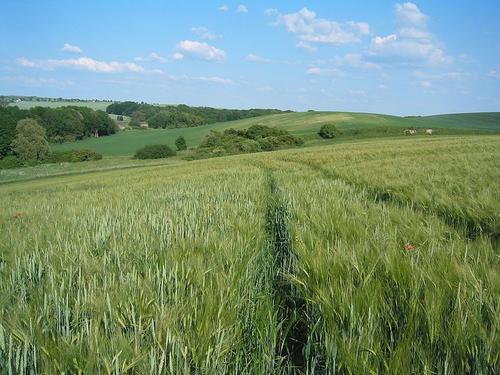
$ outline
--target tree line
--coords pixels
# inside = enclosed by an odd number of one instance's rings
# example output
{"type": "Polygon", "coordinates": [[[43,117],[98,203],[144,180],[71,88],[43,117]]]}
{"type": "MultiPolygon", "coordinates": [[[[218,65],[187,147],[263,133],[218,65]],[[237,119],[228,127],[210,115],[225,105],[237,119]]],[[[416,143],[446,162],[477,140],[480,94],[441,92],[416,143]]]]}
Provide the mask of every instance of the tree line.
{"type": "Polygon", "coordinates": [[[46,136],[49,142],[60,143],[78,140],[92,136],[102,136],[114,134],[117,130],[114,121],[103,111],[99,110],[95,111],[87,107],[71,106],[56,108],[40,107],[36,107],[26,110],[22,110],[15,106],[9,106],[7,107],[0,107],[0,158],[4,157],[12,151],[12,144],[16,135],[16,125],[21,120],[30,118],[36,120],[46,131],[46,136]]]}
{"type": "Polygon", "coordinates": [[[130,101],[113,103],[107,107],[106,112],[110,114],[122,115],[131,117],[131,123],[134,124],[145,122],[152,128],[173,128],[194,127],[219,122],[231,121],[235,120],[272,114],[282,113],[282,111],[275,109],[251,109],[247,110],[227,109],[222,109],[207,107],[191,107],[183,104],[177,105],[154,105],[143,103],[138,103],[130,101]]]}
{"type": "Polygon", "coordinates": [[[71,163],[102,159],[103,156],[91,150],[82,150],[52,151],[47,140],[47,132],[45,128],[38,123],[38,121],[32,118],[26,118],[18,121],[15,128],[15,135],[14,139],[10,144],[10,149],[6,156],[0,157],[0,169],[10,169],[49,163],[60,163],[67,162],[71,163]]]}

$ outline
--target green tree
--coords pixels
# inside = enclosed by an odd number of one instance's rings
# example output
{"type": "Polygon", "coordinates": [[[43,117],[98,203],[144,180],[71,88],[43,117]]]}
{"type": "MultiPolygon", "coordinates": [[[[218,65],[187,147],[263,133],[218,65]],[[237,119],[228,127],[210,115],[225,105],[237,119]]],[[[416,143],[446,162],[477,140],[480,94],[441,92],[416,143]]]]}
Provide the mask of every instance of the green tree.
{"type": "Polygon", "coordinates": [[[330,139],[335,137],[341,133],[339,131],[334,124],[326,124],[320,127],[319,136],[325,139],[330,139]]]}
{"type": "Polygon", "coordinates": [[[49,151],[49,145],[46,136],[46,129],[40,126],[36,120],[28,118],[18,121],[16,128],[16,137],[13,142],[12,147],[19,159],[24,161],[43,160],[47,155],[49,151]]]}
{"type": "Polygon", "coordinates": [[[49,108],[44,110],[41,119],[41,124],[46,128],[49,139],[54,140],[57,136],[64,138],[64,141],[71,141],[83,139],[85,135],[84,115],[73,108],[69,107],[63,107],[61,108],[49,108]]]}
{"type": "Polygon", "coordinates": [[[187,146],[185,138],[183,136],[179,136],[175,141],[175,145],[176,145],[178,151],[186,150],[187,148],[187,146]]]}
{"type": "Polygon", "coordinates": [[[106,112],[109,114],[125,115],[130,116],[135,111],[140,108],[141,105],[137,103],[129,101],[124,101],[126,102],[113,103],[109,105],[106,109],[106,112]]]}
{"type": "Polygon", "coordinates": [[[11,144],[15,138],[15,134],[16,124],[18,119],[11,108],[7,107],[5,108],[0,108],[0,158],[8,155],[11,150],[11,144]]]}
{"type": "Polygon", "coordinates": [[[161,111],[147,120],[149,127],[154,128],[166,128],[168,123],[169,123],[171,118],[171,114],[167,111],[161,111]]]}

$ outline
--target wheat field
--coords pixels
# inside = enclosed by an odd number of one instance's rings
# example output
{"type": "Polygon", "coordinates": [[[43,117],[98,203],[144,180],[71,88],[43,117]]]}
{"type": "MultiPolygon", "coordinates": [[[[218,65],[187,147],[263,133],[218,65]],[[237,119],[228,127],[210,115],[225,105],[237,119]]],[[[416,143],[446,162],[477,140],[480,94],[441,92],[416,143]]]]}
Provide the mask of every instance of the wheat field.
{"type": "Polygon", "coordinates": [[[10,374],[96,373],[111,374],[314,374],[409,373],[430,374],[499,373],[499,301],[500,143],[497,136],[476,136],[366,141],[181,163],[51,177],[0,185],[0,372],[10,374]]]}

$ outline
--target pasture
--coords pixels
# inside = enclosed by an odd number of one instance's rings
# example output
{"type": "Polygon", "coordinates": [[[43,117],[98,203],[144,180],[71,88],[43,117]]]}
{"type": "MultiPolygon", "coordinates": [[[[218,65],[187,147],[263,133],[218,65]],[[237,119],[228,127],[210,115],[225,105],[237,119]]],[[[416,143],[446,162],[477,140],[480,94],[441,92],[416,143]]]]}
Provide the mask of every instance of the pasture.
{"type": "MultiPolygon", "coordinates": [[[[13,373],[270,374],[364,373],[493,374],[500,370],[499,303],[500,144],[498,135],[480,135],[363,140],[273,152],[109,170],[73,171],[79,174],[50,177],[50,170],[43,179],[0,183],[0,372],[13,373]]],[[[321,123],[335,119],[347,127],[362,123],[346,114],[309,113],[294,125],[293,114],[243,120],[227,128],[268,122],[304,133],[317,131],[321,123]],[[307,127],[299,125],[307,117],[307,127]]],[[[179,132],[192,144],[201,138],[200,129],[222,128],[221,123],[197,128],[142,132],[149,143],[162,132],[179,132]]],[[[139,135],[127,133],[80,142],[105,142],[139,135]]],[[[108,143],[108,154],[130,153],[126,142],[115,149],[108,143]]],[[[388,116],[384,121],[396,128],[399,120],[388,116]]]]}

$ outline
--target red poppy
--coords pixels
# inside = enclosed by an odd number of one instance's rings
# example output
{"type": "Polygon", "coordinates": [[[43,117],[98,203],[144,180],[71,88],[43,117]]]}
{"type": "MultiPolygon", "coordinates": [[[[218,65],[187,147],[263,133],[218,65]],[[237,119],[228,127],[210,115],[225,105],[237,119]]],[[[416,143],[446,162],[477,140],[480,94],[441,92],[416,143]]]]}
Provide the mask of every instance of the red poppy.
{"type": "Polygon", "coordinates": [[[410,251],[415,249],[415,247],[410,243],[409,243],[405,245],[404,248],[405,250],[410,251]]]}

